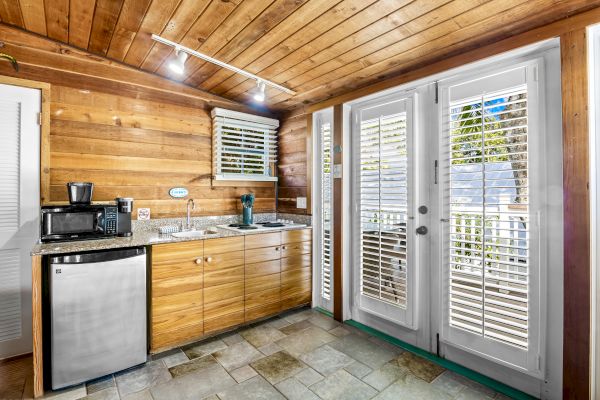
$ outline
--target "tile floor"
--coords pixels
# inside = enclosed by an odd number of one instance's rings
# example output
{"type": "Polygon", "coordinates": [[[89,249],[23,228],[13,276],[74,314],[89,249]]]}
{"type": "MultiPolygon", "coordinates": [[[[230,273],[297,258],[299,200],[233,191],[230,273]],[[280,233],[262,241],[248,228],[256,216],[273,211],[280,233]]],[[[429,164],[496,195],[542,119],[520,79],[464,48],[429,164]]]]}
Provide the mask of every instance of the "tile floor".
{"type": "Polygon", "coordinates": [[[232,400],[253,399],[326,400],[481,399],[508,399],[488,388],[445,369],[348,325],[343,325],[316,311],[304,308],[217,337],[153,356],[144,365],[58,392],[49,393],[44,397],[59,400],[73,399],[118,400],[167,400],[186,399],[232,400]]]}

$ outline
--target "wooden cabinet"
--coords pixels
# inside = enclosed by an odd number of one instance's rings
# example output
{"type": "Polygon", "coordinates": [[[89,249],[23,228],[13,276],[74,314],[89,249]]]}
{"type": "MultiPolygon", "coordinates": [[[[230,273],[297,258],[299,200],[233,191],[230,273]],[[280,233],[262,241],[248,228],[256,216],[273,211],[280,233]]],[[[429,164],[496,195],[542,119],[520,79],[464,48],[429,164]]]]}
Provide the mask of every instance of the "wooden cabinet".
{"type": "Polygon", "coordinates": [[[157,245],[152,247],[151,260],[151,306],[150,339],[152,351],[170,347],[201,337],[203,333],[203,242],[199,241],[157,245]]]}
{"type": "Polygon", "coordinates": [[[239,237],[226,238],[210,239],[204,241],[204,330],[207,334],[244,323],[244,239],[239,237]]]}
{"type": "Polygon", "coordinates": [[[151,351],[155,352],[196,340],[202,337],[255,320],[276,314],[283,310],[311,302],[311,229],[265,233],[234,237],[156,245],[152,246],[151,271],[151,351]]]}
{"type": "Polygon", "coordinates": [[[280,311],[280,285],[281,232],[274,232],[272,233],[247,235],[245,242],[245,321],[251,321],[271,315],[276,314],[280,311]]]}
{"type": "Polygon", "coordinates": [[[282,309],[286,309],[290,308],[311,302],[312,294],[312,254],[311,256],[312,244],[311,240],[312,234],[311,229],[302,229],[304,230],[282,231],[282,239],[281,250],[282,254],[281,263],[281,305],[282,309]]]}

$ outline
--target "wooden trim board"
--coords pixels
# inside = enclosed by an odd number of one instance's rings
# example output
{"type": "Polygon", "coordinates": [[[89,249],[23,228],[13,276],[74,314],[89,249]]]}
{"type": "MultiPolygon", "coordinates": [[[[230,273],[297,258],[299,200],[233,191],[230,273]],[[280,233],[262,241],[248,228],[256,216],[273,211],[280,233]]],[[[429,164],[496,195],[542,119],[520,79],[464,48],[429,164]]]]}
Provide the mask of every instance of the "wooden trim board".
{"type": "MultiPolygon", "coordinates": [[[[334,173],[333,192],[333,262],[333,315],[335,320],[343,321],[343,293],[345,289],[343,286],[343,236],[344,228],[342,215],[343,213],[343,181],[342,177],[336,178],[334,173]]],[[[343,169],[343,152],[344,147],[343,140],[343,105],[335,105],[333,109],[333,165],[343,169]],[[336,151],[336,149],[342,149],[342,151],[336,151]]]]}
{"type": "Polygon", "coordinates": [[[44,394],[43,375],[43,342],[42,319],[42,256],[32,256],[32,314],[33,348],[33,394],[36,399],[44,394]]]}

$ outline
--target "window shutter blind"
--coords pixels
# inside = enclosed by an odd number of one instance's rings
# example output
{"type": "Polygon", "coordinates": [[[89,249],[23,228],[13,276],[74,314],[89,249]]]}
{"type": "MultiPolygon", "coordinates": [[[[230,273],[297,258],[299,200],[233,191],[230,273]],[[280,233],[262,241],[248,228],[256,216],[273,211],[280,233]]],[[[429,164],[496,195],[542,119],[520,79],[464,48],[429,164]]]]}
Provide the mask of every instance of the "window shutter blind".
{"type": "Polygon", "coordinates": [[[226,179],[237,180],[277,180],[275,173],[275,164],[277,160],[277,129],[280,123],[276,120],[233,111],[216,108],[212,110],[213,126],[213,160],[215,179],[220,180],[226,179]]]}
{"type": "Polygon", "coordinates": [[[450,158],[448,175],[449,183],[449,235],[446,242],[449,268],[449,322],[450,326],[523,349],[528,349],[530,259],[530,235],[528,139],[528,96],[526,84],[509,89],[451,101],[449,112],[449,150],[450,158]]]}
{"type": "Polygon", "coordinates": [[[360,220],[361,294],[403,309],[407,309],[407,222],[408,216],[407,163],[407,112],[367,119],[360,121],[360,170],[359,174],[360,220]]]}
{"type": "Polygon", "coordinates": [[[330,122],[322,122],[320,125],[320,131],[322,155],[322,161],[321,186],[322,190],[321,203],[322,222],[321,223],[322,230],[320,235],[321,239],[321,297],[326,300],[331,300],[331,283],[332,247],[332,189],[333,185],[332,166],[332,127],[330,122]]]}

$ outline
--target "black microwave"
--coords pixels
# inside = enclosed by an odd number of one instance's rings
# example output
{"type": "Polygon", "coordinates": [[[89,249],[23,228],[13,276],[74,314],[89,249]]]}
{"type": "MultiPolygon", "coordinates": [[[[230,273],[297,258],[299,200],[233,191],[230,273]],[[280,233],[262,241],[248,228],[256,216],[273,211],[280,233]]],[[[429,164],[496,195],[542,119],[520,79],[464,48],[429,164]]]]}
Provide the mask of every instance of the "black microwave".
{"type": "Polygon", "coordinates": [[[76,240],[97,239],[117,236],[117,207],[111,205],[89,204],[87,205],[77,205],[43,206],[41,209],[41,242],[76,240]]]}

